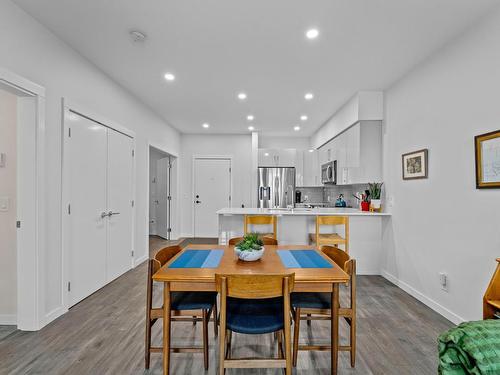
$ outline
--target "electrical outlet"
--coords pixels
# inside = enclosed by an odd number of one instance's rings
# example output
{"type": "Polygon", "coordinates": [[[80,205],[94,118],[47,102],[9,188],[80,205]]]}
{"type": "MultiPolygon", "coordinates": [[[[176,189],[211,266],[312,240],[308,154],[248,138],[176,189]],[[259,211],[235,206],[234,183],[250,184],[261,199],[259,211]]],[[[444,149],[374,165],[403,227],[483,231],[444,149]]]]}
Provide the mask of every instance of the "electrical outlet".
{"type": "Polygon", "coordinates": [[[448,291],[448,284],[449,284],[448,280],[448,276],[446,273],[442,272],[440,272],[439,275],[439,279],[442,291],[448,291]]]}

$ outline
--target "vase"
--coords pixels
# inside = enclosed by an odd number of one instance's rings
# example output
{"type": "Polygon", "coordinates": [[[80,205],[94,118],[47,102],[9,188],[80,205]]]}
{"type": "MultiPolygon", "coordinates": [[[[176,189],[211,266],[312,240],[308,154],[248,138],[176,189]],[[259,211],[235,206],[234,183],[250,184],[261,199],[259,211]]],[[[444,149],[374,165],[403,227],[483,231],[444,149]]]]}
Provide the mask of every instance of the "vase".
{"type": "Polygon", "coordinates": [[[259,250],[255,250],[251,251],[241,250],[237,247],[235,247],[235,252],[239,259],[243,261],[254,261],[259,260],[263,256],[265,248],[263,247],[259,250]]]}

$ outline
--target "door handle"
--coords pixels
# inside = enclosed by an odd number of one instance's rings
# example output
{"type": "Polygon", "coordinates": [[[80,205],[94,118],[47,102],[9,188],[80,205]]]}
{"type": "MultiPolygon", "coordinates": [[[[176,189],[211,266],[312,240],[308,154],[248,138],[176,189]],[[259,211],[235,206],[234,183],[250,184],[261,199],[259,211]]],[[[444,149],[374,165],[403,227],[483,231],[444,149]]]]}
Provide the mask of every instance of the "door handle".
{"type": "Polygon", "coordinates": [[[101,219],[104,219],[107,215],[108,217],[108,213],[104,212],[102,212],[100,216],[101,216],[101,219]]]}
{"type": "Polygon", "coordinates": [[[119,212],[115,212],[109,211],[107,215],[108,216],[110,217],[114,215],[118,215],[121,213],[119,212]]]}
{"type": "Polygon", "coordinates": [[[198,204],[203,203],[201,201],[197,200],[196,199],[195,203],[198,204]]]}

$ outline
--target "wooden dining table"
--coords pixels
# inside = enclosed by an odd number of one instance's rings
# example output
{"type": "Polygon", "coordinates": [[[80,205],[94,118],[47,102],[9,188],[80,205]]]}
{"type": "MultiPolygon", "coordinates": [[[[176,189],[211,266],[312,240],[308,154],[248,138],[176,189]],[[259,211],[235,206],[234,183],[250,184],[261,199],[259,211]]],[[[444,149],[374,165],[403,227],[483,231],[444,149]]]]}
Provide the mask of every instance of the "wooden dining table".
{"type": "Polygon", "coordinates": [[[339,285],[341,283],[346,283],[349,279],[347,274],[325,255],[314,247],[302,245],[272,246],[266,245],[264,255],[260,260],[252,262],[241,261],[235,254],[233,246],[215,245],[189,245],[162,267],[153,277],[155,281],[164,283],[163,296],[164,300],[163,309],[163,375],[169,375],[170,354],[171,350],[170,345],[171,318],[170,293],[176,291],[216,291],[215,274],[282,274],[295,273],[295,281],[294,292],[330,292],[332,300],[331,327],[331,375],[337,374],[338,364],[339,285]],[[220,249],[225,250],[217,268],[168,268],[171,264],[188,249],[205,250],[220,249]],[[285,268],[276,250],[298,250],[313,249],[334,266],[330,268],[285,268]]]}

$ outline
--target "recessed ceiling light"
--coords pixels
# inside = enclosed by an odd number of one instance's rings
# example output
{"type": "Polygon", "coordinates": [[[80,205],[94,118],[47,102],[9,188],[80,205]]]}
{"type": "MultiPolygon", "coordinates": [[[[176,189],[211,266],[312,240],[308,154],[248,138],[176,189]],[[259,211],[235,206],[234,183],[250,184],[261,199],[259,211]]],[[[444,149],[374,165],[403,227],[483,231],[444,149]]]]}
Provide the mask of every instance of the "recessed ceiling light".
{"type": "Polygon", "coordinates": [[[264,153],[264,156],[269,156],[269,153],[265,152],[267,153],[264,153]]]}
{"type": "Polygon", "coordinates": [[[314,149],[309,149],[310,154],[311,153],[314,152],[314,149]]]}
{"type": "Polygon", "coordinates": [[[241,100],[245,100],[247,98],[247,94],[243,92],[239,92],[241,93],[238,93],[238,98],[241,100]]]}
{"type": "Polygon", "coordinates": [[[249,125],[248,130],[251,131],[255,130],[254,126],[250,126],[249,125]]]}
{"type": "Polygon", "coordinates": [[[208,128],[211,126],[207,123],[203,123],[202,126],[204,128],[208,128]]]}
{"type": "Polygon", "coordinates": [[[308,120],[308,116],[306,115],[301,115],[300,117],[301,121],[307,121],[308,120]]]}
{"type": "Polygon", "coordinates": [[[168,81],[174,81],[175,79],[175,78],[174,74],[170,73],[166,73],[164,76],[164,78],[168,81]]]}
{"type": "Polygon", "coordinates": [[[300,126],[294,126],[293,130],[294,128],[294,131],[299,131],[300,130],[300,126]]]}
{"type": "Polygon", "coordinates": [[[314,97],[313,93],[306,93],[304,97],[306,100],[312,100],[314,97]]]}
{"type": "Polygon", "coordinates": [[[254,120],[254,116],[252,115],[248,115],[247,118],[248,121],[253,121],[254,120]]]}
{"type": "Polygon", "coordinates": [[[315,28],[307,30],[306,35],[307,38],[310,39],[314,39],[318,37],[319,35],[319,31],[316,29],[315,28]]]}

